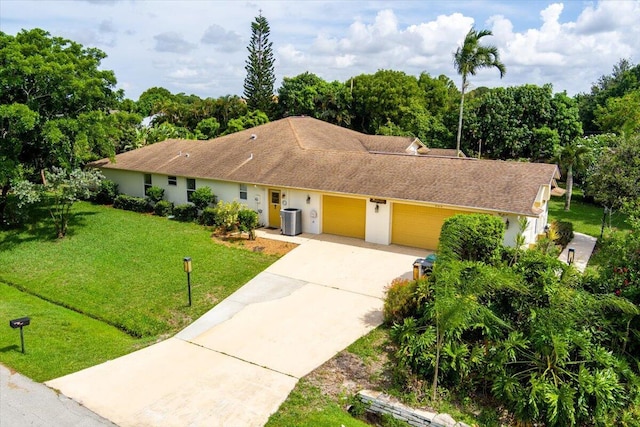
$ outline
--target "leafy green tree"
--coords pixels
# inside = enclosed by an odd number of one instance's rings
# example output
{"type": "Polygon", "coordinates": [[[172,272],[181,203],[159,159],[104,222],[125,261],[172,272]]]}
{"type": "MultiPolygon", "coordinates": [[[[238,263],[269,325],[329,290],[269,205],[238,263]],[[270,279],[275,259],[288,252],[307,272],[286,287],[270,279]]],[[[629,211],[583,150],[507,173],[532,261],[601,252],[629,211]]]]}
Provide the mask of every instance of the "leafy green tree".
{"type": "Polygon", "coordinates": [[[146,90],[140,95],[136,103],[136,111],[144,117],[147,117],[157,113],[159,106],[162,102],[173,99],[174,95],[167,89],[160,87],[153,87],[146,90]]]}
{"type": "Polygon", "coordinates": [[[220,123],[214,118],[207,118],[200,121],[196,127],[195,132],[197,139],[211,139],[217,136],[220,127],[220,123]]]}
{"type": "Polygon", "coordinates": [[[248,48],[249,54],[245,68],[247,75],[244,82],[244,95],[251,110],[260,110],[264,112],[269,116],[273,109],[273,99],[275,78],[272,42],[269,41],[270,29],[267,19],[260,14],[251,25],[252,35],[248,48]]]}
{"type": "Polygon", "coordinates": [[[372,75],[361,75],[352,79],[352,87],[354,122],[354,129],[367,133],[376,134],[381,126],[386,126],[389,122],[400,125],[408,114],[417,106],[423,109],[424,102],[423,95],[416,78],[400,71],[386,70],[380,70],[372,75]]]}
{"type": "Polygon", "coordinates": [[[463,112],[465,92],[467,85],[467,80],[470,75],[475,75],[479,69],[486,68],[496,68],[499,70],[501,79],[506,72],[506,68],[500,60],[497,47],[490,45],[481,45],[481,38],[492,35],[492,31],[484,30],[477,31],[472,27],[467,34],[462,45],[458,48],[454,54],[454,64],[457,72],[462,76],[461,93],[458,127],[456,143],[456,149],[459,155],[463,118],[463,112]]]}
{"type": "Polygon", "coordinates": [[[623,133],[629,135],[640,133],[640,89],[636,89],[628,93],[621,97],[608,98],[605,106],[597,106],[595,113],[595,122],[603,132],[623,133]]]}
{"type": "Polygon", "coordinates": [[[482,153],[488,157],[503,159],[515,159],[524,158],[536,161],[548,161],[553,157],[558,147],[568,144],[582,134],[581,126],[575,102],[563,94],[553,94],[551,85],[537,86],[533,84],[513,87],[490,89],[472,101],[465,111],[466,131],[466,141],[478,144],[482,143],[482,153]]]}
{"type": "Polygon", "coordinates": [[[44,171],[45,180],[44,184],[34,184],[28,181],[22,181],[16,188],[17,197],[24,202],[32,204],[44,201],[53,221],[57,237],[62,239],[67,234],[70,219],[72,215],[72,207],[75,202],[82,199],[87,200],[100,190],[100,182],[104,178],[99,171],[75,169],[69,172],[63,168],[53,167],[51,171],[44,171]]]}
{"type": "Polygon", "coordinates": [[[36,126],[38,119],[38,114],[30,109],[25,104],[0,105],[0,223],[4,220],[4,215],[8,193],[11,187],[12,180],[19,178],[22,173],[23,169],[20,158],[23,147],[22,137],[28,132],[32,131],[36,126]]]}
{"type": "Polygon", "coordinates": [[[267,115],[263,112],[258,110],[254,110],[241,117],[230,120],[227,125],[227,128],[224,134],[228,134],[251,128],[259,125],[264,124],[269,122],[267,115]]]}
{"type": "Polygon", "coordinates": [[[640,198],[640,134],[628,137],[620,138],[616,146],[607,148],[590,170],[587,180],[587,191],[594,199],[605,207],[605,212],[611,213],[615,210],[622,208],[627,203],[633,203],[640,198]]]}
{"type": "MultiPolygon", "coordinates": [[[[20,104],[27,106],[31,111],[38,114],[39,119],[33,129],[22,134],[23,147],[20,157],[21,162],[38,170],[66,161],[59,156],[70,154],[52,147],[44,133],[48,122],[54,120],[67,120],[65,126],[69,128],[77,125],[71,123],[81,115],[96,111],[106,113],[117,106],[122,94],[115,90],[116,81],[113,71],[100,70],[100,63],[107,56],[101,51],[94,48],[86,48],[75,42],[58,37],[52,37],[49,33],[40,29],[24,30],[13,37],[0,32],[0,85],[3,89],[0,93],[0,105],[20,104]]],[[[89,143],[85,151],[91,151],[94,147],[89,143]]]]}
{"type": "Polygon", "coordinates": [[[564,210],[569,212],[573,188],[573,178],[574,170],[584,170],[588,165],[588,161],[590,158],[590,151],[588,147],[581,144],[580,139],[577,139],[572,143],[559,148],[556,153],[556,160],[565,171],[566,169],[566,194],[564,210]]]}
{"type": "Polygon", "coordinates": [[[622,59],[614,66],[611,75],[603,75],[592,85],[590,93],[577,95],[576,99],[579,105],[580,115],[584,130],[588,134],[604,131],[596,121],[598,109],[605,107],[609,98],[621,98],[632,91],[640,89],[640,64],[635,66],[627,59],[622,59]]]}
{"type": "Polygon", "coordinates": [[[278,90],[278,106],[281,117],[305,115],[318,118],[321,113],[317,107],[317,104],[325,89],[327,82],[312,73],[306,72],[294,77],[285,77],[280,88],[278,90]]]}

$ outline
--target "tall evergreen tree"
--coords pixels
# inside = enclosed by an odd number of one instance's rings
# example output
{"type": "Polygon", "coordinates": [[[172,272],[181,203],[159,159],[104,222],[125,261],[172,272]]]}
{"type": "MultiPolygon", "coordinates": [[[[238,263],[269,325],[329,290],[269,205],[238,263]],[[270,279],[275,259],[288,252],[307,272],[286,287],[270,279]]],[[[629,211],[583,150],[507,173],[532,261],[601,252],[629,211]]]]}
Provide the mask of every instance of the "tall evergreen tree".
{"type": "Polygon", "coordinates": [[[253,110],[258,109],[264,112],[271,117],[273,110],[273,98],[275,78],[272,44],[269,40],[270,28],[267,19],[260,14],[251,25],[252,31],[252,35],[250,43],[248,47],[249,54],[245,67],[247,74],[244,83],[244,97],[246,98],[249,108],[253,110]]]}

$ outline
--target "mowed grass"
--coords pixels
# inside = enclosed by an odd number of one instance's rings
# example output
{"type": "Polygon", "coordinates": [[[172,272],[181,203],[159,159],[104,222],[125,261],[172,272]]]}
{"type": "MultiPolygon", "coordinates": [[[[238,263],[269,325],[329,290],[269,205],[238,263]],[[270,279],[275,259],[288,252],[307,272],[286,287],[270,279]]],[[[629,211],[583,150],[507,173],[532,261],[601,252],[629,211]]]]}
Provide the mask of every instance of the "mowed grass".
{"type": "Polygon", "coordinates": [[[150,340],[136,339],[112,326],[40,299],[0,283],[0,308],[5,324],[0,327],[0,361],[5,364],[37,381],[45,381],[74,372],[131,352],[148,344],[150,340]],[[25,354],[21,354],[20,329],[11,329],[8,324],[8,320],[26,316],[31,317],[31,324],[23,328],[25,347],[25,354]]]}
{"type": "MultiPolygon", "coordinates": [[[[554,195],[549,202],[549,221],[555,220],[572,222],[574,227],[574,231],[586,234],[595,237],[600,236],[603,213],[603,207],[599,205],[591,203],[584,198],[581,190],[574,188],[569,212],[564,210],[565,196],[558,197],[554,195]]],[[[614,212],[611,218],[611,227],[623,230],[630,230],[629,226],[626,222],[627,216],[620,212],[614,212]]],[[[609,217],[607,215],[605,228],[609,226],[609,217]]]]}
{"type": "Polygon", "coordinates": [[[118,356],[179,331],[237,289],[278,258],[216,244],[210,239],[210,232],[202,226],[85,203],[76,203],[68,237],[55,240],[55,233],[47,221],[25,230],[0,231],[0,291],[2,295],[2,313],[6,327],[0,327],[0,361],[36,379],[47,379],[118,356]],[[28,353],[25,358],[12,346],[19,343],[19,333],[8,326],[9,319],[24,316],[32,317],[32,324],[25,329],[28,353]],[[183,269],[184,256],[192,257],[192,307],[188,306],[187,277],[183,269]],[[43,348],[36,347],[39,340],[43,348]]]}

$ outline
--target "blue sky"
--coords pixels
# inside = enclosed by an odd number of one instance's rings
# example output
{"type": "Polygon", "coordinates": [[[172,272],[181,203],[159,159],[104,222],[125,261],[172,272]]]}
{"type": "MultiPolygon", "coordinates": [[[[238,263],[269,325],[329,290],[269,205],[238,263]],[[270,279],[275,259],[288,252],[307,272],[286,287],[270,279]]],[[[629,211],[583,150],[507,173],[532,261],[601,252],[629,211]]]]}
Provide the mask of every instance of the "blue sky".
{"type": "Polygon", "coordinates": [[[570,95],[587,91],[602,74],[609,74],[620,58],[628,58],[635,64],[640,63],[640,0],[572,1],[362,1],[354,0],[332,1],[299,1],[111,0],[41,1],[0,0],[0,31],[13,35],[22,29],[41,28],[49,32],[104,51],[108,56],[102,63],[103,68],[114,70],[120,87],[134,101],[146,89],[158,85],[176,93],[181,92],[206,97],[242,94],[251,23],[260,11],[270,23],[278,88],[283,77],[293,77],[308,70],[329,81],[345,81],[350,77],[383,69],[401,70],[413,76],[426,71],[433,76],[446,75],[460,84],[452,64],[452,55],[471,26],[493,31],[494,35],[483,40],[498,47],[508,71],[502,81],[495,69],[482,71],[471,79],[471,88],[552,83],[555,92],[566,91],[570,95]]]}

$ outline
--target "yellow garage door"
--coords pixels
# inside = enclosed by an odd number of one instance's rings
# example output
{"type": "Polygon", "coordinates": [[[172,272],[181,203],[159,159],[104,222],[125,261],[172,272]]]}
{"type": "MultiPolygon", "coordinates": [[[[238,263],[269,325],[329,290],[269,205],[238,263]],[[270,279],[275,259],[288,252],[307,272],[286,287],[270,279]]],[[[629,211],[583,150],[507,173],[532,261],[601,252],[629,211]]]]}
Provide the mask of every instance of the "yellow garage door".
{"type": "Polygon", "coordinates": [[[429,249],[433,250],[437,249],[442,225],[445,219],[456,214],[464,212],[447,209],[401,204],[394,203],[392,213],[392,243],[408,246],[429,249]]]}
{"type": "Polygon", "coordinates": [[[344,197],[323,195],[323,233],[359,238],[364,240],[365,236],[366,201],[363,199],[357,199],[344,197]]]}

